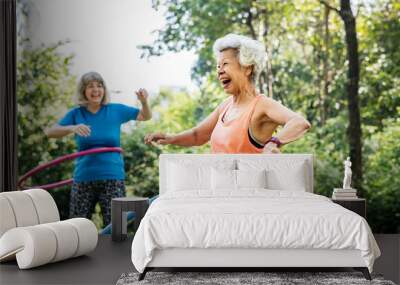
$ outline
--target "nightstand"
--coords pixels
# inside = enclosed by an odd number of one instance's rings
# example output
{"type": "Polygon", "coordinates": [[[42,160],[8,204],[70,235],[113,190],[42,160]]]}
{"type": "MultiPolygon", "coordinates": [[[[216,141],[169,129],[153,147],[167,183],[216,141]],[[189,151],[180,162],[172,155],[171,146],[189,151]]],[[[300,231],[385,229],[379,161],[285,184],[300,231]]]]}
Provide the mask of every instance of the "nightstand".
{"type": "Polygon", "coordinates": [[[356,213],[366,219],[366,200],[363,198],[354,198],[350,199],[332,199],[333,202],[338,204],[345,208],[350,210],[356,213]]]}
{"type": "Polygon", "coordinates": [[[126,239],[127,235],[127,212],[131,211],[135,212],[134,229],[136,231],[149,206],[149,198],[133,197],[123,197],[119,198],[113,198],[111,203],[112,225],[112,241],[122,241],[126,239]]]}

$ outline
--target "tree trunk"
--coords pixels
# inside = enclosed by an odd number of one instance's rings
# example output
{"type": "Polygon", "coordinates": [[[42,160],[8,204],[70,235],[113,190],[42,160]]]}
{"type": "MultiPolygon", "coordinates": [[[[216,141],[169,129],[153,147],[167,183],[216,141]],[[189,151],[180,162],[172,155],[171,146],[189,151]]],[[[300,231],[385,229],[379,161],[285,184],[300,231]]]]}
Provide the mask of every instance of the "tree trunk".
{"type": "Polygon", "coordinates": [[[359,64],[358,43],[356,31],[356,20],[351,10],[350,0],[340,0],[340,15],[344,23],[345,29],[345,38],[347,50],[348,65],[348,80],[346,84],[348,103],[349,122],[348,131],[348,135],[350,147],[350,156],[352,163],[352,168],[354,180],[353,186],[362,192],[362,145],[361,140],[362,136],[358,93],[359,81],[359,64]]]}

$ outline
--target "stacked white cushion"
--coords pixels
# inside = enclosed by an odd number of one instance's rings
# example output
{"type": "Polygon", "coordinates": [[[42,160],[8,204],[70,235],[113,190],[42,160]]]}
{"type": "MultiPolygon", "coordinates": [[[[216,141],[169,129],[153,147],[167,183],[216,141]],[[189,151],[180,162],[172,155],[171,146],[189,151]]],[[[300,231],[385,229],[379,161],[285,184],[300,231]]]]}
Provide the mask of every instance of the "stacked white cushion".
{"type": "Polygon", "coordinates": [[[44,229],[50,229],[52,238],[57,242],[57,246],[56,251],[51,261],[54,262],[66,259],[74,256],[77,251],[79,242],[78,232],[71,226],[71,224],[66,221],[60,222],[50,223],[42,225],[44,229]]]}
{"type": "Polygon", "coordinates": [[[21,191],[4,192],[0,193],[1,216],[0,217],[0,236],[10,229],[16,227],[28,226],[51,222],[60,221],[58,210],[53,198],[48,192],[42,189],[29,189],[31,190],[21,191]]]}
{"type": "Polygon", "coordinates": [[[17,262],[20,269],[26,269],[45,264],[51,261],[57,249],[57,243],[53,233],[51,230],[40,225],[35,225],[37,226],[21,227],[12,229],[6,232],[0,239],[0,257],[3,262],[3,260],[17,259],[17,262]]]}
{"type": "Polygon", "coordinates": [[[51,196],[47,191],[40,189],[30,189],[32,190],[7,192],[0,193],[0,261],[4,261],[16,258],[20,269],[26,269],[42,265],[51,262],[55,262],[69,258],[79,256],[87,253],[95,249],[98,239],[98,235],[96,227],[90,220],[83,218],[75,218],[59,222],[59,215],[56,204],[51,196]]]}
{"type": "Polygon", "coordinates": [[[74,257],[82,255],[94,250],[97,244],[98,239],[98,235],[97,230],[94,224],[90,220],[83,218],[75,218],[64,221],[67,223],[71,224],[75,229],[78,234],[78,246],[76,251],[74,257]]]}
{"type": "Polygon", "coordinates": [[[2,197],[7,199],[11,206],[17,228],[18,227],[30,226],[39,224],[39,221],[37,213],[31,197],[27,194],[21,191],[14,191],[12,192],[5,192],[1,193],[2,197]]]}
{"type": "Polygon", "coordinates": [[[0,237],[7,231],[17,226],[15,217],[10,203],[8,199],[4,198],[6,197],[0,194],[0,237]]]}
{"type": "Polygon", "coordinates": [[[73,219],[52,223],[26,227],[17,227],[6,232],[0,239],[0,258],[9,260],[15,254],[20,269],[26,269],[61,260],[82,255],[92,251],[96,246],[98,237],[96,228],[91,221],[83,218],[75,218],[73,219]]]}
{"type": "Polygon", "coordinates": [[[58,209],[54,200],[48,192],[41,189],[29,189],[20,193],[28,194],[32,200],[39,220],[39,224],[55,222],[60,220],[58,209]]]}

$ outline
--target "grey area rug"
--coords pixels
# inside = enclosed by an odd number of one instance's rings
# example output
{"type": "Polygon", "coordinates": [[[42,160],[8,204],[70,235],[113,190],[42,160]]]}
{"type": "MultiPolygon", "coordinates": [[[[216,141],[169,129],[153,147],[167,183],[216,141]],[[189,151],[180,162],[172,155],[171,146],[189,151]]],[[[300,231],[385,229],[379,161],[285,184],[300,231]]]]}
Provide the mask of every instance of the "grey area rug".
{"type": "Polygon", "coordinates": [[[372,275],[373,281],[366,280],[362,274],[358,272],[148,272],[144,280],[138,281],[139,273],[132,273],[122,274],[116,284],[119,285],[129,285],[138,284],[143,285],[150,284],[165,285],[163,284],[180,285],[192,284],[235,285],[259,284],[276,285],[318,284],[335,285],[356,285],[360,284],[377,285],[395,285],[393,281],[384,280],[382,276],[378,275],[372,275]]]}

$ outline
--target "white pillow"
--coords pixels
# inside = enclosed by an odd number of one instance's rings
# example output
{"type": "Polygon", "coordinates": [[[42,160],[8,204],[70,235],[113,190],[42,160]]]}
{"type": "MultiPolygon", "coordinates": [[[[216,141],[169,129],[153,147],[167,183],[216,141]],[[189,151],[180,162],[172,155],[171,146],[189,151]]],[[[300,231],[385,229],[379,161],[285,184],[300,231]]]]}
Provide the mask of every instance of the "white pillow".
{"type": "Polygon", "coordinates": [[[268,189],[278,190],[299,191],[306,191],[306,187],[307,183],[306,178],[305,163],[301,163],[299,164],[294,164],[290,171],[284,171],[280,169],[269,169],[267,172],[267,185],[268,189]]]}
{"type": "Polygon", "coordinates": [[[285,160],[277,158],[275,159],[256,159],[248,160],[242,159],[238,160],[238,166],[239,170],[245,170],[250,171],[265,169],[266,173],[267,189],[276,190],[302,191],[306,191],[308,183],[307,174],[307,165],[305,160],[285,159],[285,160]]]}
{"type": "Polygon", "coordinates": [[[228,169],[218,169],[213,167],[211,171],[212,190],[236,190],[236,170],[228,169]]]}
{"type": "Polygon", "coordinates": [[[166,191],[186,191],[184,190],[192,191],[194,190],[203,192],[212,191],[211,172],[212,168],[219,169],[235,169],[236,165],[236,159],[224,159],[220,158],[216,159],[197,159],[188,157],[184,159],[172,159],[167,162],[166,167],[166,191]]]}
{"type": "Polygon", "coordinates": [[[220,169],[212,168],[211,175],[212,186],[211,186],[213,190],[238,190],[244,188],[267,188],[266,174],[266,170],[238,170],[220,169]]]}
{"type": "Polygon", "coordinates": [[[167,187],[168,191],[183,191],[188,190],[211,189],[211,178],[210,167],[199,166],[193,165],[187,165],[176,163],[168,163],[168,167],[167,174],[168,172],[167,183],[167,187]]]}
{"type": "Polygon", "coordinates": [[[267,177],[266,173],[267,173],[265,169],[261,170],[236,170],[236,175],[237,187],[238,189],[243,188],[267,188],[267,177]]]}

